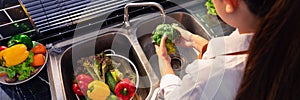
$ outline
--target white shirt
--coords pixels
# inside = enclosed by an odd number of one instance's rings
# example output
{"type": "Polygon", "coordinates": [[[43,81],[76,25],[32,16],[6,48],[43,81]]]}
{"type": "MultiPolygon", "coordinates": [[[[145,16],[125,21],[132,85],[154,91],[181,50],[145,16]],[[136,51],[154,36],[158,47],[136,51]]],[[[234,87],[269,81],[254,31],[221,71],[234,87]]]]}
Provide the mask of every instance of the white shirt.
{"type": "Polygon", "coordinates": [[[239,88],[244,72],[246,62],[247,54],[233,55],[225,55],[231,53],[244,51],[248,50],[249,44],[252,38],[253,34],[239,34],[238,30],[236,30],[229,36],[219,37],[210,40],[207,47],[207,51],[203,54],[203,58],[196,60],[187,66],[185,70],[187,74],[183,77],[182,81],[177,75],[168,74],[162,77],[161,81],[160,86],[159,98],[162,98],[168,100],[213,100],[211,99],[218,100],[233,100],[235,97],[239,88]]]}

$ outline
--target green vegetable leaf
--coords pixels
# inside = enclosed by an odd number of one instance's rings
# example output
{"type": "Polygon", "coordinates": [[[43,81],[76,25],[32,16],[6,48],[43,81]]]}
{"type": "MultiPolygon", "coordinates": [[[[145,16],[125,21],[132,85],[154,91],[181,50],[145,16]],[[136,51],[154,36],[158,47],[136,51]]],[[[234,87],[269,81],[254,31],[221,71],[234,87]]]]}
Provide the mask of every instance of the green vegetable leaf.
{"type": "Polygon", "coordinates": [[[180,33],[176,31],[173,27],[174,26],[178,26],[178,24],[161,24],[157,26],[153,36],[152,37],[153,43],[156,43],[154,44],[159,45],[161,41],[161,39],[163,35],[163,34],[167,34],[168,39],[166,41],[166,46],[168,53],[168,54],[172,54],[176,52],[175,44],[174,44],[176,39],[180,36],[180,33]]]}
{"type": "Polygon", "coordinates": [[[30,77],[30,73],[34,71],[35,70],[31,65],[32,61],[33,63],[33,58],[34,54],[31,50],[28,57],[24,62],[23,62],[20,64],[15,66],[11,66],[11,67],[5,69],[5,71],[8,75],[9,78],[13,78],[14,77],[18,74],[20,75],[19,78],[19,80],[23,80],[30,77]]]}
{"type": "Polygon", "coordinates": [[[8,78],[12,78],[15,77],[16,73],[15,69],[14,71],[14,66],[12,66],[8,68],[4,71],[7,73],[8,77],[8,78]]]}
{"type": "Polygon", "coordinates": [[[217,15],[217,13],[213,3],[212,0],[207,0],[207,3],[206,1],[205,5],[207,8],[208,12],[206,13],[213,15],[217,15]]]}

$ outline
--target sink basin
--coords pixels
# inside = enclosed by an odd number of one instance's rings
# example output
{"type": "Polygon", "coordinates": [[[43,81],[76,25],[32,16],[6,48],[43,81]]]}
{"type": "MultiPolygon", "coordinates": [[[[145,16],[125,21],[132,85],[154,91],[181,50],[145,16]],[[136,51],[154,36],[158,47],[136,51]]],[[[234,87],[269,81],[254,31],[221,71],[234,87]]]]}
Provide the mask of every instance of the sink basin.
{"type": "MultiPolygon", "coordinates": [[[[157,62],[157,58],[152,40],[151,38],[152,36],[151,32],[154,30],[157,25],[162,23],[162,18],[157,16],[157,14],[154,16],[150,14],[130,21],[132,25],[128,30],[125,28],[121,28],[123,24],[120,24],[106,28],[96,32],[88,33],[72,39],[63,41],[52,46],[50,50],[48,67],[50,87],[53,98],[60,100],[74,100],[79,99],[83,100],[83,97],[79,97],[75,95],[72,89],[72,82],[74,78],[74,71],[77,67],[77,60],[81,58],[81,57],[85,57],[99,53],[104,50],[108,49],[112,49],[118,54],[130,59],[135,65],[138,71],[139,75],[139,84],[135,98],[132,99],[137,100],[141,100],[150,99],[153,93],[154,89],[158,87],[159,85],[160,74],[157,62]]],[[[210,39],[209,35],[205,32],[201,25],[189,14],[184,12],[168,13],[165,23],[175,23],[195,34],[202,36],[207,39],[210,39]]],[[[191,48],[180,47],[176,46],[177,50],[175,54],[171,55],[172,59],[172,66],[175,71],[177,75],[181,76],[185,75],[184,70],[187,64],[191,63],[193,60],[197,59],[197,51],[191,48]]]]}
{"type": "MultiPolygon", "coordinates": [[[[154,45],[152,42],[152,32],[156,27],[157,25],[162,24],[163,20],[162,17],[155,17],[157,18],[150,19],[134,25],[135,29],[135,33],[134,33],[137,37],[138,41],[142,48],[154,71],[159,78],[160,74],[157,61],[157,57],[155,51],[154,45]]],[[[176,23],[183,28],[193,33],[201,36],[207,39],[208,40],[210,39],[209,35],[205,32],[201,25],[189,14],[184,12],[178,12],[174,13],[168,14],[165,20],[165,23],[169,24],[174,23],[176,23]]],[[[191,48],[176,46],[177,50],[175,54],[170,55],[172,60],[171,61],[172,66],[174,70],[177,75],[182,76],[186,73],[185,72],[184,70],[187,64],[191,63],[193,60],[197,59],[198,54],[197,51],[191,48]]]]}
{"type": "MultiPolygon", "coordinates": [[[[53,87],[58,89],[54,92],[59,92],[63,93],[61,94],[63,99],[71,100],[75,100],[79,98],[81,99],[79,100],[84,100],[84,97],[80,97],[76,96],[72,89],[73,82],[74,78],[74,71],[78,66],[76,61],[82,57],[88,57],[88,56],[97,54],[107,49],[111,49],[115,51],[116,54],[121,55],[125,57],[130,59],[133,62],[137,69],[139,74],[139,85],[137,90],[137,94],[135,98],[136,99],[144,99],[147,97],[150,90],[150,84],[149,86],[150,81],[146,72],[142,64],[142,61],[137,57],[137,53],[133,47],[132,48],[132,44],[126,35],[125,36],[123,32],[116,32],[112,31],[110,32],[106,32],[102,34],[89,39],[84,40],[77,43],[73,41],[76,44],[68,45],[60,48],[65,52],[60,53],[59,56],[55,57],[57,61],[58,68],[57,70],[59,74],[58,75],[60,80],[58,80],[61,86],[61,88],[55,87],[53,87]],[[63,91],[58,91],[61,90],[63,91]]],[[[51,75],[55,77],[57,75],[51,75]]],[[[55,82],[55,79],[51,79],[54,80],[55,82]]]]}

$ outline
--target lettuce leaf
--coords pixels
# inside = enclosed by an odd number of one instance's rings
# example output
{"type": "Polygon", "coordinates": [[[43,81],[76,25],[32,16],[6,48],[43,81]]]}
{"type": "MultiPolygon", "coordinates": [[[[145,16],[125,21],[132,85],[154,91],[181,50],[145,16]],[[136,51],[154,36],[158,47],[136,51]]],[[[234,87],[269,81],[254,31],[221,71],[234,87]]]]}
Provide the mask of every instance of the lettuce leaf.
{"type": "Polygon", "coordinates": [[[205,4],[205,5],[207,8],[208,12],[206,13],[213,15],[218,15],[215,8],[213,3],[212,0],[207,0],[205,4]]]}
{"type": "Polygon", "coordinates": [[[23,80],[30,77],[30,73],[34,71],[35,70],[34,67],[32,67],[33,58],[34,54],[31,50],[28,57],[24,62],[21,63],[21,64],[14,66],[9,67],[5,69],[6,74],[7,73],[9,78],[13,78],[14,77],[18,74],[20,75],[19,78],[19,80],[23,80]]]}

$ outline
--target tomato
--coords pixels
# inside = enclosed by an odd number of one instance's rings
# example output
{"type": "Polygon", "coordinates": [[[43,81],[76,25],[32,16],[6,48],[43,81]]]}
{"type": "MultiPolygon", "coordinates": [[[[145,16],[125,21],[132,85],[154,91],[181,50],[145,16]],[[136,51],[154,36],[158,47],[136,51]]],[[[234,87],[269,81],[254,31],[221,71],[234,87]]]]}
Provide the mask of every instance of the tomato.
{"type": "Polygon", "coordinates": [[[0,46],[0,51],[7,49],[7,47],[5,46],[0,46]]]}
{"type": "Polygon", "coordinates": [[[73,84],[73,90],[75,93],[76,94],[83,96],[83,95],[82,91],[81,91],[79,86],[77,85],[79,84],[73,84]]]}

